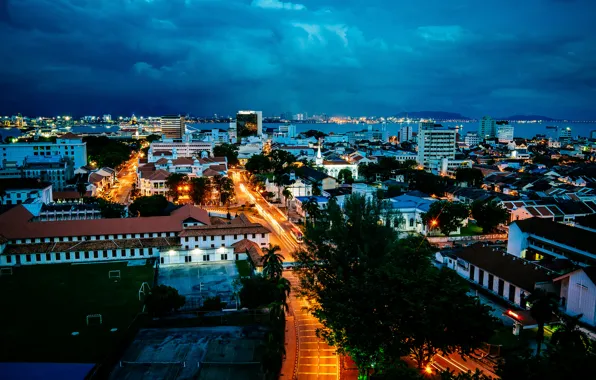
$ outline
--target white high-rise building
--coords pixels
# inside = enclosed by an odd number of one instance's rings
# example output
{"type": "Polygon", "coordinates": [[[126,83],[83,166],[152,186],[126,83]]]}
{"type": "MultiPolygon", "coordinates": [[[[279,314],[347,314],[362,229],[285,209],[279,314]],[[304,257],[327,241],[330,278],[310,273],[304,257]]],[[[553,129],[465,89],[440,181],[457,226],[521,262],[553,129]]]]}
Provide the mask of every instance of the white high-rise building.
{"type": "Polygon", "coordinates": [[[465,134],[464,140],[465,144],[471,147],[473,146],[477,146],[481,141],[480,138],[476,132],[467,132],[466,136],[465,134]]]}
{"type": "Polygon", "coordinates": [[[404,125],[400,127],[399,136],[399,141],[402,142],[411,141],[413,137],[413,127],[410,125],[404,125]]]}
{"type": "Polygon", "coordinates": [[[571,128],[569,127],[565,127],[560,129],[559,130],[559,141],[564,142],[569,142],[571,139],[572,135],[571,128]]]}
{"type": "Polygon", "coordinates": [[[446,158],[451,160],[455,159],[456,147],[456,131],[452,129],[440,128],[423,128],[418,131],[417,139],[418,145],[418,162],[426,167],[430,161],[439,160],[446,158]]]}
{"type": "Polygon", "coordinates": [[[482,140],[488,139],[496,137],[496,121],[492,117],[488,116],[484,116],[480,121],[479,126],[479,135],[482,140]]]}
{"type": "Polygon", "coordinates": [[[63,134],[65,135],[58,136],[55,143],[49,142],[23,142],[8,144],[0,144],[0,169],[9,166],[22,167],[28,157],[36,158],[41,157],[61,156],[69,160],[75,168],[87,165],[87,155],[86,142],[83,142],[80,136],[70,133],[63,134]]]}
{"type": "Polygon", "coordinates": [[[112,118],[110,114],[104,114],[102,118],[104,122],[111,122],[112,120],[112,118]]]}
{"type": "Polygon", "coordinates": [[[161,117],[161,124],[162,134],[168,139],[180,139],[184,136],[185,132],[185,117],[177,115],[170,115],[161,117]]]}
{"type": "Polygon", "coordinates": [[[514,135],[514,126],[509,124],[505,124],[501,125],[497,125],[497,137],[499,142],[502,143],[509,143],[513,141],[514,135]]]}

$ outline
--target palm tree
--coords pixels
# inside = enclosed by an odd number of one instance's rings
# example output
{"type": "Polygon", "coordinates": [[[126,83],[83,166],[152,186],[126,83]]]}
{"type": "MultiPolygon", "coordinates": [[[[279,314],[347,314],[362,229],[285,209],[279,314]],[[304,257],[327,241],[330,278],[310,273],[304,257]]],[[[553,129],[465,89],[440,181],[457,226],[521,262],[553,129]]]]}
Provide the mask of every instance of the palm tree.
{"type": "Polygon", "coordinates": [[[562,323],[558,329],[552,334],[551,342],[555,347],[566,351],[571,350],[576,351],[578,350],[583,351],[592,344],[586,333],[579,329],[580,321],[582,314],[575,316],[569,316],[565,314],[561,314],[562,323]]]}
{"type": "Polygon", "coordinates": [[[288,312],[289,308],[287,301],[287,298],[289,295],[291,291],[291,285],[288,279],[284,278],[285,277],[280,277],[278,280],[277,284],[277,288],[279,292],[279,299],[284,309],[288,312]]]}
{"type": "Polygon", "coordinates": [[[319,212],[319,206],[316,198],[314,197],[310,197],[303,205],[302,207],[304,211],[308,214],[309,219],[314,222],[318,216],[319,212]]]}
{"type": "Polygon", "coordinates": [[[282,264],[284,260],[284,256],[278,253],[276,253],[282,249],[278,245],[272,246],[274,245],[269,244],[269,248],[265,248],[265,253],[263,257],[263,273],[267,278],[274,279],[281,277],[283,269],[282,264]]]}
{"type": "Polygon", "coordinates": [[[538,329],[536,339],[537,343],[536,356],[540,355],[541,348],[544,338],[544,325],[551,320],[554,313],[558,310],[559,304],[559,297],[554,293],[538,288],[526,299],[531,304],[530,313],[533,319],[535,319],[538,325],[538,329]]]}
{"type": "Polygon", "coordinates": [[[285,200],[287,213],[289,213],[289,203],[293,197],[293,195],[291,191],[287,188],[285,188],[282,193],[283,196],[285,200]]]}
{"type": "Polygon", "coordinates": [[[87,187],[85,183],[83,182],[78,182],[76,186],[76,189],[77,191],[80,195],[80,197],[83,197],[85,194],[87,190],[87,187]]]}

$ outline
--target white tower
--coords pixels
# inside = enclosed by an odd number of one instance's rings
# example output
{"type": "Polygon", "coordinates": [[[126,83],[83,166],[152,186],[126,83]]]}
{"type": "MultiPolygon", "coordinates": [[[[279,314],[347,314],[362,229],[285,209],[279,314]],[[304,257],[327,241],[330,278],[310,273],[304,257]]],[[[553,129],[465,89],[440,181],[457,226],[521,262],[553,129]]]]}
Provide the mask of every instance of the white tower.
{"type": "Polygon", "coordinates": [[[322,166],[323,164],[323,160],[321,152],[321,148],[320,139],[319,141],[318,148],[315,163],[318,166],[322,166]]]}

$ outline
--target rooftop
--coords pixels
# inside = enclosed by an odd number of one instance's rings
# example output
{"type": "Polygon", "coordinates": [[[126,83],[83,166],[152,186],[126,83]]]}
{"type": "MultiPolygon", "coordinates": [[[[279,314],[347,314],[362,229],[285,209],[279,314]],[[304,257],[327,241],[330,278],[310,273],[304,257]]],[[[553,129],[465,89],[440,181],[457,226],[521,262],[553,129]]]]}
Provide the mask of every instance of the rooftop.
{"type": "Polygon", "coordinates": [[[596,232],[570,226],[542,218],[530,218],[528,219],[515,221],[512,223],[518,226],[521,231],[553,241],[566,246],[575,248],[590,253],[596,253],[596,249],[594,243],[596,240],[596,232]]]}
{"type": "Polygon", "coordinates": [[[0,181],[0,189],[9,190],[39,189],[43,189],[51,185],[51,183],[42,181],[38,179],[32,178],[2,178],[0,181]]]}

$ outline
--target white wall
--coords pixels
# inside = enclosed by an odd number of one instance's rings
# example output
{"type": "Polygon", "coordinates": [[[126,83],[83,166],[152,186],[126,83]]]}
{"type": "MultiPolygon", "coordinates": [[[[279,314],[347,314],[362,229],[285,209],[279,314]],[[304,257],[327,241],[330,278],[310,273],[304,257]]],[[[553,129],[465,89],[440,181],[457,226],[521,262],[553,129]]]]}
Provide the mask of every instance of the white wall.
{"type": "Polygon", "coordinates": [[[528,239],[528,234],[523,233],[519,227],[514,223],[509,226],[508,244],[507,247],[507,253],[511,254],[518,257],[522,257],[523,250],[524,252],[528,245],[527,237],[528,239]]]}
{"type": "Polygon", "coordinates": [[[567,294],[560,294],[566,298],[566,311],[571,315],[584,314],[580,320],[591,325],[596,325],[596,315],[595,311],[596,307],[596,286],[583,271],[579,270],[571,274],[569,277],[567,294]]]}

